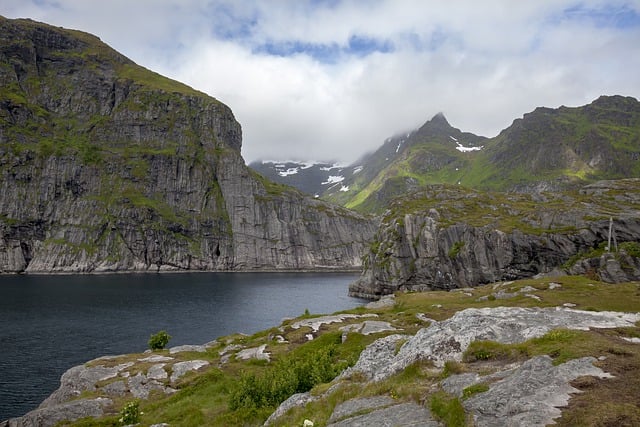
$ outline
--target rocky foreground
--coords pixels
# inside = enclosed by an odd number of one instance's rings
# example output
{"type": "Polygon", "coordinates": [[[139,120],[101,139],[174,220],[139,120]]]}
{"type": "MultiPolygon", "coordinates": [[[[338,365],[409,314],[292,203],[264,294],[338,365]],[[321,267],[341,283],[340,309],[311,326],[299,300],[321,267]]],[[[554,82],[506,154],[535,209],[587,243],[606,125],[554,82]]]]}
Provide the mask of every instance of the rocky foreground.
{"type": "Polygon", "coordinates": [[[221,338],[205,345],[176,347],[160,352],[99,358],[64,373],[60,387],[37,409],[22,417],[5,421],[0,426],[52,426],[61,421],[95,417],[90,425],[113,425],[123,404],[137,398],[144,412],[140,425],[304,425],[356,426],[371,425],[431,426],[472,424],[478,426],[543,426],[557,422],[561,425],[592,424],[595,416],[606,425],[636,425],[640,418],[640,283],[609,285],[574,276],[521,282],[503,282],[473,289],[388,296],[363,308],[327,316],[306,316],[284,322],[281,326],[250,337],[239,335],[221,338]],[[315,348],[335,347],[336,365],[351,357],[352,361],[336,378],[302,393],[295,393],[279,405],[234,406],[227,398],[253,373],[256,382],[293,353],[316,359],[311,364],[322,365],[323,359],[311,350],[315,348]],[[610,394],[610,390],[625,390],[625,394],[610,394]]]}

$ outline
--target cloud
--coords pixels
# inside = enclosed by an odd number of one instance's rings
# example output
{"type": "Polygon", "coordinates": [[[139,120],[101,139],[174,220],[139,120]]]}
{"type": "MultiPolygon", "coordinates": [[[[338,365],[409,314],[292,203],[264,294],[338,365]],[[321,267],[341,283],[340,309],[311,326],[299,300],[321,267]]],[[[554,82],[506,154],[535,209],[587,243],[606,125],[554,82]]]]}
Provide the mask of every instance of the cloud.
{"type": "Polygon", "coordinates": [[[229,104],[244,128],[243,154],[248,161],[266,157],[353,161],[367,151],[377,148],[387,136],[417,127],[441,110],[454,126],[491,137],[510,124],[512,120],[538,106],[583,105],[604,94],[640,95],[640,79],[636,78],[640,63],[640,2],[617,0],[550,0],[511,2],[506,0],[435,2],[419,0],[285,0],[281,1],[113,0],[108,2],[80,0],[37,1],[5,0],[3,15],[10,17],[24,16],[50,23],[92,32],[140,64],[191,85],[229,104]]]}

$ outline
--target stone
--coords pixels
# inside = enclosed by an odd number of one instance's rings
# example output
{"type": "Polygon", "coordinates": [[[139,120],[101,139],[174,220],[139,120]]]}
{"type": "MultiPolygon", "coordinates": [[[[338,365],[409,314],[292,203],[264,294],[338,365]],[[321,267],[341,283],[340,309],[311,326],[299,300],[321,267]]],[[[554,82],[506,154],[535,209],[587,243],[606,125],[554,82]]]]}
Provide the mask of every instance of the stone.
{"type": "Polygon", "coordinates": [[[588,375],[608,379],[611,375],[594,366],[595,358],[589,357],[572,360],[558,366],[553,366],[550,356],[539,356],[525,362],[503,379],[496,382],[491,383],[488,391],[477,394],[463,401],[464,409],[473,414],[475,425],[491,427],[510,425],[544,426],[553,423],[553,419],[561,415],[560,407],[564,407],[568,404],[571,394],[581,392],[568,383],[579,377],[588,375]]]}
{"type": "Polygon", "coordinates": [[[179,362],[172,365],[172,372],[170,380],[174,382],[185,374],[190,371],[197,370],[201,368],[210,364],[208,361],[202,360],[193,360],[191,361],[179,362]]]}
{"type": "Polygon", "coordinates": [[[101,388],[102,392],[103,392],[110,396],[124,396],[127,391],[127,387],[124,381],[120,380],[121,381],[116,381],[109,384],[101,388]]]}
{"type": "Polygon", "coordinates": [[[496,307],[479,309],[471,308],[457,312],[450,318],[421,329],[412,337],[393,335],[377,340],[365,348],[356,364],[344,372],[353,373],[357,372],[377,381],[385,379],[419,360],[428,360],[433,362],[435,366],[442,367],[447,360],[461,360],[462,354],[471,342],[477,340],[490,340],[506,343],[515,343],[541,336],[553,329],[560,328],[586,330],[590,328],[608,328],[632,326],[640,319],[640,313],[594,312],[563,308],[541,308],[496,307]],[[396,347],[398,340],[407,340],[398,351],[396,347]]]}
{"type": "Polygon", "coordinates": [[[6,421],[0,422],[0,427],[52,427],[63,421],[74,421],[82,418],[91,417],[99,417],[103,415],[106,408],[113,404],[112,400],[107,398],[97,398],[95,399],[82,399],[55,405],[45,407],[41,407],[18,418],[13,418],[6,421]]]}
{"type": "Polygon", "coordinates": [[[356,319],[366,317],[377,317],[377,315],[368,313],[364,315],[348,314],[342,314],[323,316],[307,319],[303,319],[295,322],[290,325],[292,329],[298,329],[302,327],[307,327],[311,328],[313,332],[318,332],[321,326],[325,324],[337,323],[341,323],[349,319],[356,319]]]}
{"type": "Polygon", "coordinates": [[[152,391],[157,390],[165,392],[165,386],[161,383],[154,379],[149,379],[143,373],[139,373],[134,376],[129,378],[127,384],[129,388],[130,393],[136,398],[141,399],[146,399],[152,391]]]}
{"type": "Polygon", "coordinates": [[[347,325],[338,329],[343,332],[342,337],[342,342],[346,341],[348,333],[353,332],[359,333],[363,335],[368,335],[388,331],[397,331],[398,329],[392,326],[389,322],[381,321],[364,321],[364,322],[356,324],[347,325]]]}
{"type": "Polygon", "coordinates": [[[270,354],[264,351],[266,348],[266,344],[261,345],[261,346],[253,348],[245,349],[238,352],[235,357],[240,360],[245,360],[252,359],[270,361],[270,354]]]}
{"type": "Polygon", "coordinates": [[[291,396],[279,405],[277,409],[273,412],[265,422],[263,426],[267,426],[271,424],[278,418],[294,407],[303,406],[318,399],[318,397],[313,396],[308,392],[303,393],[297,393],[291,396]]]}
{"type": "Polygon", "coordinates": [[[375,426],[386,427],[403,426],[426,427],[439,427],[441,424],[433,419],[429,411],[426,407],[410,402],[387,407],[373,411],[369,413],[350,418],[334,423],[328,425],[328,427],[362,427],[375,426]]]}
{"type": "Polygon", "coordinates": [[[174,354],[182,352],[206,352],[207,348],[207,344],[203,345],[184,345],[173,347],[169,349],[169,354],[174,354]]]}
{"type": "Polygon", "coordinates": [[[154,363],[161,362],[168,362],[174,360],[174,359],[175,358],[166,356],[158,355],[153,355],[147,357],[138,359],[138,361],[143,362],[150,362],[154,363]]]}
{"type": "Polygon", "coordinates": [[[388,307],[392,307],[395,303],[395,295],[393,294],[389,294],[391,295],[386,295],[382,297],[378,300],[377,301],[373,301],[365,305],[365,308],[371,310],[375,309],[379,309],[388,307]]]}
{"type": "Polygon", "coordinates": [[[162,364],[157,364],[150,367],[147,373],[147,378],[155,380],[162,380],[168,378],[168,376],[167,372],[164,368],[165,364],[161,363],[162,364]]]}
{"type": "Polygon", "coordinates": [[[369,410],[378,409],[396,404],[395,400],[388,396],[377,396],[373,397],[352,399],[337,405],[328,421],[329,424],[349,417],[364,410],[369,410]]]}

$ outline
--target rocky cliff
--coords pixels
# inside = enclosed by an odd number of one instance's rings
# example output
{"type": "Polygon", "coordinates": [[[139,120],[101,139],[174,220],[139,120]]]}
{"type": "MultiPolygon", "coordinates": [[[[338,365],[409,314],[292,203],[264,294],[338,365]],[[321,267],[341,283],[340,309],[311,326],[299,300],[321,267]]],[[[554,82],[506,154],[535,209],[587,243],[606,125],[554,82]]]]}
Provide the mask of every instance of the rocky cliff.
{"type": "Polygon", "coordinates": [[[594,183],[577,192],[532,195],[509,193],[485,193],[452,186],[435,186],[397,201],[386,213],[369,252],[365,257],[363,275],[349,287],[351,295],[375,299],[399,290],[410,291],[460,288],[499,281],[523,278],[564,268],[576,274],[588,274],[612,282],[640,279],[640,250],[640,179],[594,183]],[[608,244],[610,218],[613,218],[612,236],[619,245],[617,253],[605,253],[604,247],[608,244]]]}
{"type": "Polygon", "coordinates": [[[248,170],[241,156],[241,128],[228,107],[211,97],[138,66],[91,35],[25,20],[10,20],[0,17],[0,272],[68,272],[195,269],[200,270],[334,268],[358,268],[362,250],[374,231],[369,218],[311,199],[287,187],[275,185],[248,170]]]}

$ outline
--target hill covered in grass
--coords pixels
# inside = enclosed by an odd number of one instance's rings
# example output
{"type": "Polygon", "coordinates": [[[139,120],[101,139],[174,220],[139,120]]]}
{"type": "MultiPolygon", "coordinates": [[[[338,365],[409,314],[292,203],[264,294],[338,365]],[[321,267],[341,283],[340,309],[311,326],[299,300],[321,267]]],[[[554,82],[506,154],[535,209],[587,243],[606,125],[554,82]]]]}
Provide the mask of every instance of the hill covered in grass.
{"type": "Polygon", "coordinates": [[[73,369],[64,375],[62,386],[42,407],[11,425],[31,419],[59,416],[72,405],[100,408],[97,414],[60,425],[87,426],[118,426],[124,407],[134,401],[141,426],[165,423],[173,426],[262,425],[269,416],[269,425],[282,426],[302,425],[306,419],[318,426],[420,422],[424,424],[452,426],[510,424],[526,418],[529,425],[545,425],[554,421],[559,425],[633,425],[640,421],[640,288],[637,282],[612,285],[579,276],[559,277],[496,283],[471,289],[417,293],[401,293],[371,305],[328,316],[307,314],[251,336],[237,335],[221,337],[203,346],[186,346],[149,353],[100,358],[73,369]]]}

